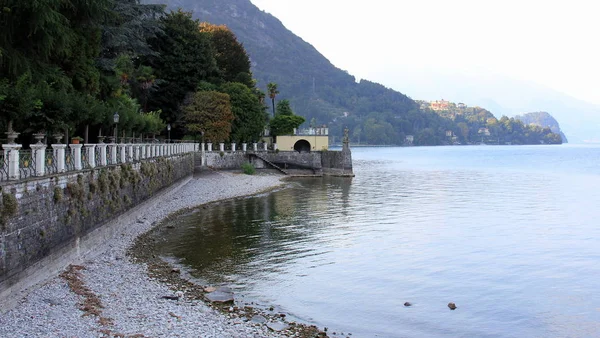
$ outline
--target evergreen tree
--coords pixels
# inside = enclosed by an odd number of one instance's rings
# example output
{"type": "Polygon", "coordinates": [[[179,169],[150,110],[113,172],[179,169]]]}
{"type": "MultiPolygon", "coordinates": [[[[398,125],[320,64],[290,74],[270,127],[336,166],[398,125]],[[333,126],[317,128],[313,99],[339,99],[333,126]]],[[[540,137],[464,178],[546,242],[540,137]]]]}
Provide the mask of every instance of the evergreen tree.
{"type": "Polygon", "coordinates": [[[214,55],[219,72],[219,77],[226,82],[238,82],[243,84],[250,88],[254,87],[254,82],[252,78],[250,59],[243,46],[237,39],[235,35],[225,25],[214,25],[204,22],[200,24],[200,31],[209,34],[214,51],[214,55]]]}
{"type": "MultiPolygon", "coordinates": [[[[148,105],[150,110],[162,110],[162,117],[176,127],[178,123],[182,121],[182,115],[180,107],[188,93],[193,93],[200,81],[207,80],[216,74],[217,69],[213,51],[208,34],[200,32],[198,27],[199,22],[193,20],[190,13],[179,11],[170,13],[162,19],[163,32],[158,34],[156,38],[150,39],[150,45],[159,54],[155,56],[148,56],[145,60],[144,64],[153,68],[157,78],[161,80],[157,85],[157,90],[149,96],[148,105]]],[[[175,133],[180,134],[182,129],[175,133]]]]}

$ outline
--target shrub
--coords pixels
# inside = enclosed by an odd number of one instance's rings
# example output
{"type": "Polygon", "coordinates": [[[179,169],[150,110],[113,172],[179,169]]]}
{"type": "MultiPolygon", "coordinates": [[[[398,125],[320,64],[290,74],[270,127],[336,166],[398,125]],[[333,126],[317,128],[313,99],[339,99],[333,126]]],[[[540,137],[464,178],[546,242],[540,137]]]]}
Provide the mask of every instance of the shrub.
{"type": "Polygon", "coordinates": [[[255,174],[255,168],[252,164],[248,163],[245,163],[241,165],[243,172],[248,175],[252,175],[255,174]]]}

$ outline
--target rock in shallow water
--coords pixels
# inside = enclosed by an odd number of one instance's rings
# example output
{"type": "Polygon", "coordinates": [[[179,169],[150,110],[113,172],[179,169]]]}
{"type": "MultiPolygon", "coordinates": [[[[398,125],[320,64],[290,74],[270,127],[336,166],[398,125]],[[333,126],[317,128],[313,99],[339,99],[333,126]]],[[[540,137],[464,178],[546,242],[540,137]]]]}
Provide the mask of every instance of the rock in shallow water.
{"type": "Polygon", "coordinates": [[[263,324],[267,322],[266,318],[264,316],[258,315],[256,315],[252,317],[250,321],[254,323],[256,323],[263,324]]]}
{"type": "Polygon", "coordinates": [[[218,290],[211,293],[206,294],[206,298],[211,302],[216,303],[224,303],[233,302],[234,300],[234,296],[232,292],[225,292],[218,290]]]}
{"type": "Polygon", "coordinates": [[[289,327],[288,325],[282,322],[273,322],[271,323],[267,323],[267,327],[272,330],[278,332],[288,329],[289,327]]]}
{"type": "Polygon", "coordinates": [[[454,310],[458,307],[454,304],[456,303],[451,302],[449,304],[448,302],[448,307],[452,310],[454,310]]]}

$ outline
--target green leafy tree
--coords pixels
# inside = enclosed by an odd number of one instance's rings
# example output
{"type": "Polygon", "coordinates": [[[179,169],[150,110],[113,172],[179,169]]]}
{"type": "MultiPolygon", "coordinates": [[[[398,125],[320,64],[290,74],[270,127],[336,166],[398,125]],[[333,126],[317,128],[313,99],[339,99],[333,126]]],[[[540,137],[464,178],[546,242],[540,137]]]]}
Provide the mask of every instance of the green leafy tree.
{"type": "Polygon", "coordinates": [[[259,138],[265,127],[266,123],[266,117],[265,108],[258,100],[253,90],[241,83],[225,83],[220,87],[220,91],[229,95],[231,103],[231,109],[235,118],[232,125],[231,136],[231,140],[236,141],[248,142],[259,138]]]}
{"type": "Polygon", "coordinates": [[[294,114],[291,108],[290,103],[288,100],[281,100],[277,103],[276,110],[277,115],[284,115],[289,116],[294,115],[294,114]]]}
{"type": "Polygon", "coordinates": [[[293,133],[293,128],[298,128],[301,124],[305,122],[305,118],[297,115],[278,115],[270,121],[270,131],[272,135],[276,136],[287,135],[293,133]]]}
{"type": "Polygon", "coordinates": [[[195,134],[203,132],[207,139],[214,142],[222,142],[228,139],[230,135],[232,122],[234,118],[231,107],[230,97],[226,94],[214,91],[201,91],[194,94],[189,104],[184,107],[186,126],[189,132],[195,134]]]}

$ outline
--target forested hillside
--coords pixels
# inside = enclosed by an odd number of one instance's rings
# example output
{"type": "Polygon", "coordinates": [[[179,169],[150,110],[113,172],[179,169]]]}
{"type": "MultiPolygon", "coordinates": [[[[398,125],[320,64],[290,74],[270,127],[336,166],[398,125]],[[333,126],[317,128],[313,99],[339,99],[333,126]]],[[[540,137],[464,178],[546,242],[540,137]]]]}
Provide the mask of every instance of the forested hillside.
{"type": "Polygon", "coordinates": [[[552,131],[554,133],[560,134],[563,143],[567,143],[568,141],[566,137],[560,128],[558,121],[550,114],[546,112],[533,112],[515,116],[515,119],[522,121],[526,125],[532,124],[537,125],[541,127],[549,127],[552,131]]]}
{"type": "Polygon", "coordinates": [[[405,135],[423,135],[415,138],[426,144],[439,144],[449,123],[432,112],[421,112],[415,102],[405,95],[376,83],[364,80],[357,83],[355,78],[332,64],[312,46],[285,28],[279,20],[271,15],[260,10],[248,0],[147,0],[152,3],[166,3],[170,9],[182,9],[193,13],[194,18],[216,24],[225,24],[236,34],[250,55],[254,77],[258,80],[257,87],[264,90],[269,82],[277,83],[279,87],[278,99],[288,99],[295,113],[304,116],[308,122],[318,125],[327,124],[330,128],[330,132],[339,139],[345,125],[350,128],[352,141],[374,144],[403,144],[405,135]]]}

